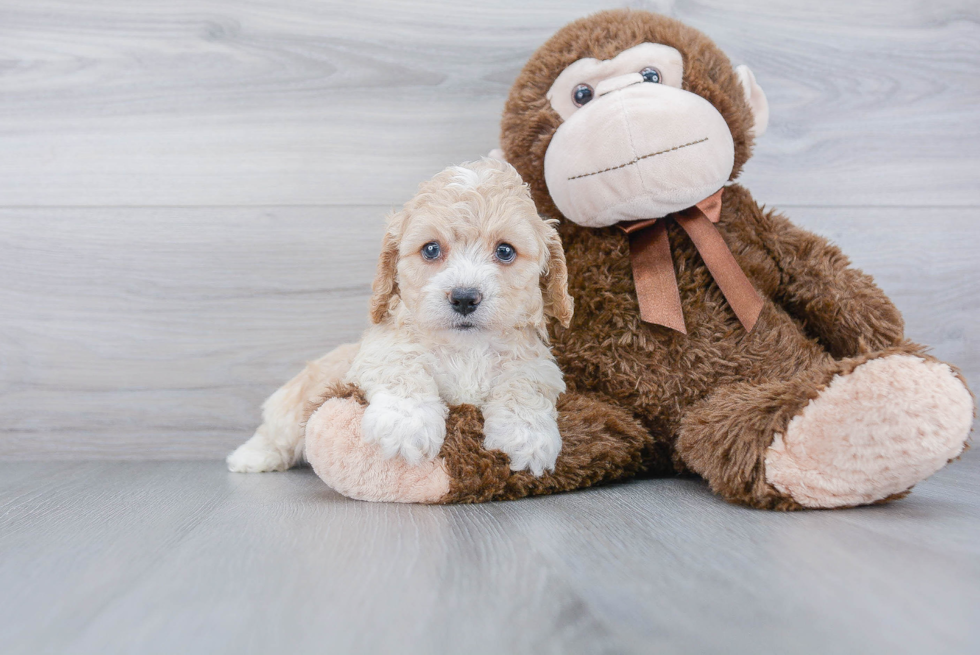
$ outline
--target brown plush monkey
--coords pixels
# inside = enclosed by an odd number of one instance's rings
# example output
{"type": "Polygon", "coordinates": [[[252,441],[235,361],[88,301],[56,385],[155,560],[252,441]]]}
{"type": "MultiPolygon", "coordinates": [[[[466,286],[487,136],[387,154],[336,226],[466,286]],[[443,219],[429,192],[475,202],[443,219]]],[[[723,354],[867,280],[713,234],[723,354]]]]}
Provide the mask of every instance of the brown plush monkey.
{"type": "Polygon", "coordinates": [[[471,406],[452,409],[441,455],[423,473],[382,461],[359,446],[360,401],[356,390],[334,395],[310,418],[306,451],[321,477],[342,492],[365,499],[434,502],[472,502],[567,490],[639,474],[698,473],[722,498],[755,507],[779,510],[852,506],[897,498],[961,453],[972,423],[973,400],[960,374],[904,338],[902,318],[888,298],[835,247],[775,213],[762,211],[746,189],[734,184],[769,118],[765,97],[748,68],[736,68],[705,35],[671,19],[646,12],[623,10],[599,13],[564,27],[532,56],[512,88],[502,119],[502,152],[530,186],[540,213],[559,220],[576,311],[570,328],[553,327],[552,340],[569,389],[559,404],[563,449],[553,474],[511,473],[505,454],[482,450],[480,414],[471,406]],[[365,467],[389,467],[371,479],[399,479],[399,490],[415,485],[416,494],[357,486],[365,467]],[[347,463],[343,453],[361,451],[347,463]]]}

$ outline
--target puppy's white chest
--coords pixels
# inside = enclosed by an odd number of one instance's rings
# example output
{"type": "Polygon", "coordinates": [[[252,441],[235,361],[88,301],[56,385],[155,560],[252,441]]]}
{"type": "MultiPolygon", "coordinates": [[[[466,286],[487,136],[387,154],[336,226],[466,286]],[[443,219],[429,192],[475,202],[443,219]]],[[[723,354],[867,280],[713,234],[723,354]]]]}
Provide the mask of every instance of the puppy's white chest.
{"type": "Polygon", "coordinates": [[[480,405],[485,402],[492,388],[494,376],[501,357],[500,353],[494,352],[489,348],[475,348],[471,349],[439,349],[432,353],[431,373],[438,387],[441,398],[449,405],[470,404],[480,405]]]}

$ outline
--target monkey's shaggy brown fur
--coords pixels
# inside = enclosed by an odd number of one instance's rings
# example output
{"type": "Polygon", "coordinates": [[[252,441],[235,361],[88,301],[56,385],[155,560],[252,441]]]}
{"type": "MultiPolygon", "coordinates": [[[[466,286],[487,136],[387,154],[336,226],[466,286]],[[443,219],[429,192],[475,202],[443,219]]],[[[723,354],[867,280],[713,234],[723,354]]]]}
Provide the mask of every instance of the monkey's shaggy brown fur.
{"type": "Polygon", "coordinates": [[[444,502],[464,503],[511,499],[576,489],[633,476],[641,469],[644,452],[652,442],[649,434],[628,412],[611,404],[597,404],[592,398],[572,393],[563,395],[558,404],[562,449],[554,471],[537,478],[528,472],[511,472],[507,455],[499,451],[483,450],[482,417],[477,408],[467,405],[452,408],[447,425],[447,437],[440,454],[445,460],[451,479],[450,493],[444,502]]]}
{"type": "MultiPolygon", "coordinates": [[[[767,509],[799,509],[800,505],[765,482],[764,455],[774,436],[839,373],[845,373],[867,360],[897,353],[921,354],[921,347],[904,341],[902,317],[889,299],[832,244],[795,226],[778,214],[763,211],[744,188],[734,185],[725,190],[719,228],[737,260],[766,302],[754,331],[745,333],[687,235],[673,222],[667,223],[688,335],[640,321],[626,236],[617,228],[591,229],[563,220],[560,226],[576,310],[571,327],[553,329],[554,348],[569,388],[599,407],[613,403],[630,409],[648,430],[657,446],[646,450],[645,469],[652,473],[694,471],[706,479],[713,490],[729,500],[767,509]]],[[[709,100],[726,120],[735,141],[734,180],[751,154],[753,117],[728,59],[705,35],[672,19],[640,11],[620,10],[598,14],[567,25],[534,54],[514,84],[503,114],[501,142],[505,155],[529,185],[541,213],[560,218],[544,182],[544,154],[561,120],[545,97],[556,76],[568,65],[583,57],[606,59],[645,41],[667,44],[682,52],[685,67],[683,88],[709,100]]]]}

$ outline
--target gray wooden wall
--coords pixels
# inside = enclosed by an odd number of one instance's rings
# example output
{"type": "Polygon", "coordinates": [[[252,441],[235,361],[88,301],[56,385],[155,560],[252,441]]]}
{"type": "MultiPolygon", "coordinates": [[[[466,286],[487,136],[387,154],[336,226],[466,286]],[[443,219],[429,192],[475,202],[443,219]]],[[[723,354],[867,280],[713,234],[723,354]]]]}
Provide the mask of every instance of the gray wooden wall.
{"type": "MultiPolygon", "coordinates": [[[[407,199],[420,181],[448,164],[475,158],[496,146],[498,119],[509,85],[530,53],[559,26],[592,11],[625,3],[570,0],[459,1],[165,0],[1,0],[0,5],[0,457],[216,458],[248,436],[259,418],[259,402],[310,358],[360,334],[385,212],[407,199]]],[[[963,369],[980,386],[980,282],[980,4],[975,0],[708,0],[628,4],[667,12],[709,33],[737,63],[749,63],[769,96],[773,119],[742,179],[760,200],[841,244],[859,266],[872,273],[907,315],[908,333],[963,369]]]]}

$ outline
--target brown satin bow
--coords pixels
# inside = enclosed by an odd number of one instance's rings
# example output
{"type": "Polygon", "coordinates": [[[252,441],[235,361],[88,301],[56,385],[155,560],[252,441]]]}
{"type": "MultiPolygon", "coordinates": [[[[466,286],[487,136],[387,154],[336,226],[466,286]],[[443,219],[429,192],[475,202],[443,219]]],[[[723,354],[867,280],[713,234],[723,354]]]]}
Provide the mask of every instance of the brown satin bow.
{"type": "Polygon", "coordinates": [[[764,303],[740,267],[714,224],[720,219],[722,189],[689,208],[660,219],[649,219],[622,223],[618,226],[629,235],[633,275],[643,321],[658,324],[686,334],[686,330],[665,221],[674,219],[688,234],[729,304],[746,330],[752,331],[764,303]]]}

